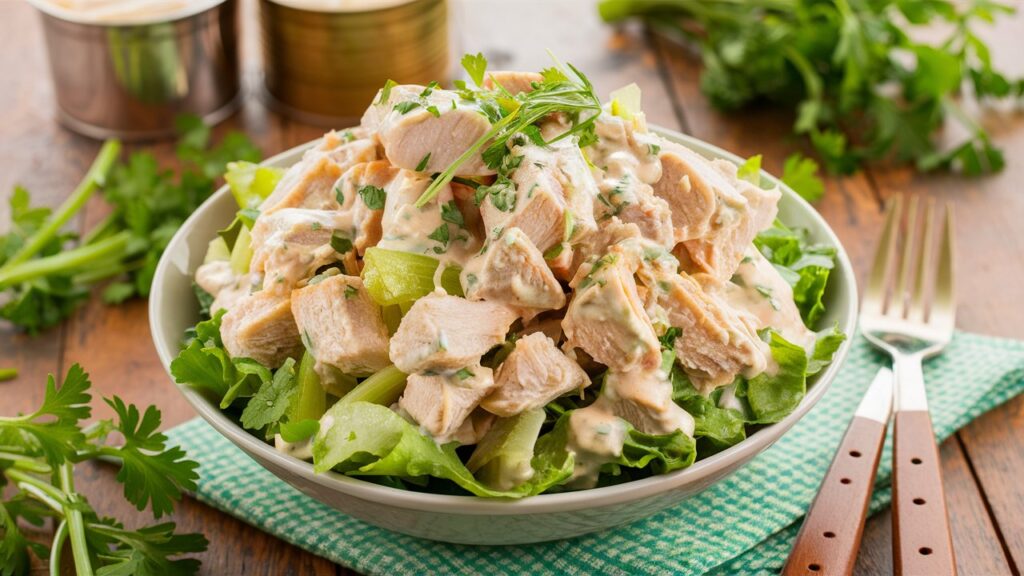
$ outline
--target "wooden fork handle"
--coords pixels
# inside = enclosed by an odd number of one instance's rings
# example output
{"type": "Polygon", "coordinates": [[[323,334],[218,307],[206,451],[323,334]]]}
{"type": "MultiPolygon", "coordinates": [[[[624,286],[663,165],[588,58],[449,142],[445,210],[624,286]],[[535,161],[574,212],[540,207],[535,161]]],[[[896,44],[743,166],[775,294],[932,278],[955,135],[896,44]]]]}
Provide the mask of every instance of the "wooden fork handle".
{"type": "Polygon", "coordinates": [[[897,575],[914,576],[918,575],[941,576],[956,574],[956,565],[944,495],[939,456],[930,416],[927,411],[897,411],[895,415],[893,465],[893,534],[894,570],[897,575]]]}
{"type": "Polygon", "coordinates": [[[886,423],[856,415],[851,422],[803,524],[783,572],[785,576],[810,575],[852,575],[863,532],[864,524],[886,433],[886,423]]]}

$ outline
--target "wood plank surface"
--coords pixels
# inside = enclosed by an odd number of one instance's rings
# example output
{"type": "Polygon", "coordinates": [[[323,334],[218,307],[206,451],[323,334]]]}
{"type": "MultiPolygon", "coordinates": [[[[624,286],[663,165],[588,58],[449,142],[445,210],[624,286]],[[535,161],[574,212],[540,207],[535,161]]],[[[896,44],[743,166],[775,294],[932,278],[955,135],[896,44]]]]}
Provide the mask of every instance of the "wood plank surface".
{"type": "MultiPolygon", "coordinates": [[[[452,1],[453,53],[483,51],[495,69],[538,69],[551,63],[547,50],[585,70],[601,96],[631,81],[641,85],[648,122],[684,131],[744,156],[763,153],[765,169],[778,174],[786,156],[803,145],[790,136],[791,117],[768,108],[727,114],[713,110],[699,92],[699,64],[688,49],[634,24],[612,28],[600,22],[589,0],[517,2],[513,11],[501,0],[452,1]]],[[[905,169],[877,169],[827,181],[827,194],[817,207],[840,236],[862,281],[870,262],[879,227],[881,200],[898,191],[928,194],[957,203],[961,295],[959,325],[966,330],[1024,338],[1024,307],[1019,302],[1024,276],[1024,196],[1019,183],[1024,181],[1024,122],[1019,113],[1001,112],[985,119],[1007,154],[1007,170],[991,178],[967,180],[945,174],[923,177],[905,169]]],[[[64,325],[29,338],[0,323],[0,367],[15,366],[22,372],[18,380],[0,384],[4,415],[38,406],[46,373],[65,371],[73,362],[81,362],[92,375],[97,395],[118,394],[130,402],[160,405],[167,426],[185,421],[194,414],[160,366],[150,341],[145,301],[110,308],[94,298],[64,325]]],[[[1024,561],[1024,417],[1024,398],[978,419],[941,448],[959,565],[963,574],[1015,574],[1024,561]]],[[[53,119],[53,97],[38,18],[27,3],[6,1],[0,3],[0,66],[10,81],[0,95],[0,190],[6,195],[16,182],[29,187],[36,202],[56,206],[78,182],[99,146],[59,127],[53,119]]],[[[211,540],[210,549],[200,556],[203,574],[352,574],[186,497],[172,517],[183,530],[201,531],[211,540]]],[[[258,73],[255,2],[243,2],[243,57],[247,97],[243,110],[215,130],[219,136],[232,129],[245,130],[268,156],[321,135],[324,129],[293,122],[268,111],[257,97],[258,73]]],[[[111,465],[83,466],[76,481],[100,512],[124,518],[129,526],[149,520],[122,500],[111,465]]],[[[891,571],[889,517],[883,513],[869,522],[857,573],[882,574],[891,571]]],[[[1019,57],[1024,20],[1020,14],[983,34],[992,44],[996,63],[1020,75],[1024,69],[1019,57]]],[[[152,151],[164,163],[173,158],[173,145],[166,142],[128,147],[152,151]]],[[[101,219],[106,207],[97,199],[89,205],[79,226],[101,219]]],[[[0,204],[0,231],[9,217],[6,201],[0,204]]],[[[97,402],[96,416],[109,416],[108,408],[97,402]]]]}

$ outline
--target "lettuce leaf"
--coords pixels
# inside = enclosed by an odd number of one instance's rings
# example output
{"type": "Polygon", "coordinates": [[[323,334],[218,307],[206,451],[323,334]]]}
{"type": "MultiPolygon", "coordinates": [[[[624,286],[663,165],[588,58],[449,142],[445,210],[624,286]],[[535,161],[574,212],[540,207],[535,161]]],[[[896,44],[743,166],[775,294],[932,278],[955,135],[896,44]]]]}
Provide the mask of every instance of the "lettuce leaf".
{"type": "Polygon", "coordinates": [[[688,412],[695,420],[694,438],[699,440],[704,438],[716,451],[738,443],[746,438],[746,420],[743,414],[736,410],[720,407],[718,402],[722,392],[721,388],[715,391],[709,396],[702,395],[693,385],[678,365],[672,366],[673,400],[688,412]]]}
{"type": "Polygon", "coordinates": [[[759,251],[774,265],[793,288],[794,300],[806,325],[813,327],[824,311],[823,297],[834,262],[836,251],[834,247],[809,243],[806,231],[801,229],[790,229],[777,220],[773,226],[759,233],[753,242],[759,251]]]}
{"type": "Polygon", "coordinates": [[[568,477],[572,471],[572,458],[555,444],[549,441],[542,444],[538,440],[538,450],[534,458],[535,472],[531,480],[511,490],[495,490],[477,480],[461,461],[455,452],[455,442],[440,446],[431,438],[422,434],[418,429],[385,406],[364,402],[339,403],[329,409],[321,421],[320,429],[313,442],[314,469],[321,473],[332,469],[353,476],[394,476],[404,479],[428,476],[450,480],[465,490],[477,496],[518,498],[539,493],[568,477]]]}
{"type": "Polygon", "coordinates": [[[846,337],[836,326],[831,331],[819,337],[811,354],[802,348],[785,340],[781,335],[771,330],[766,331],[763,336],[769,345],[773,359],[778,366],[773,374],[763,373],[747,381],[741,381],[737,389],[737,395],[745,399],[753,416],[750,422],[764,424],[778,422],[793,411],[805,395],[807,377],[816,374],[831,362],[834,354],[846,337]]]}

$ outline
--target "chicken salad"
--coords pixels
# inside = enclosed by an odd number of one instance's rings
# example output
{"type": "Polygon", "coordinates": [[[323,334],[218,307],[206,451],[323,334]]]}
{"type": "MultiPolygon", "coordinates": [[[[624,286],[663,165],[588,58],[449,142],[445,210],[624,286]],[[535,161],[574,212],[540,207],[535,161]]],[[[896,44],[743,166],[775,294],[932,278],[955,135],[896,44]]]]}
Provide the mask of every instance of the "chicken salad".
{"type": "Polygon", "coordinates": [[[516,497],[606,485],[676,470],[743,440],[755,427],[779,421],[799,405],[810,377],[826,366],[845,336],[834,328],[818,326],[835,249],[815,244],[776,219],[781,190],[761,186],[758,157],[741,166],[704,157],[647,129],[636,86],[616,90],[603,105],[585,76],[569,64],[534,73],[489,71],[480,55],[462,61],[471,79],[449,88],[386,84],[354,129],[329,133],[287,171],[236,162],[226,177],[240,208],[236,220],[213,240],[194,281],[204,317],[171,367],[176,380],[211,395],[246,428],[322,471],[332,470],[404,489],[494,497],[516,497]]]}

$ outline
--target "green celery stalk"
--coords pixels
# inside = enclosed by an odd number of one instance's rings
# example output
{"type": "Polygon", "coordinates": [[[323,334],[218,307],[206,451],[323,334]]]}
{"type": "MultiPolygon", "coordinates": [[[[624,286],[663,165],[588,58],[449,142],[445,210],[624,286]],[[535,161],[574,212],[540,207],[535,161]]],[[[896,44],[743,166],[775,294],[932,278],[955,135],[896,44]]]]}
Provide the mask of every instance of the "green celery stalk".
{"type": "Polygon", "coordinates": [[[251,262],[253,255],[253,251],[251,245],[251,237],[249,229],[243,225],[240,229],[230,254],[230,262],[232,270],[237,274],[245,274],[249,272],[251,262]]]}
{"type": "MultiPolygon", "coordinates": [[[[423,255],[383,249],[374,247],[367,250],[364,256],[364,267],[362,273],[363,282],[370,296],[381,306],[410,303],[434,291],[434,275],[440,263],[437,259],[423,255]]],[[[450,294],[463,296],[459,275],[461,271],[458,267],[449,266],[441,275],[441,285],[450,294]]]]}
{"type": "Polygon", "coordinates": [[[15,379],[18,375],[18,370],[15,368],[0,368],[0,382],[15,379]]]}
{"type": "Polygon", "coordinates": [[[407,375],[392,365],[377,372],[359,384],[347,394],[339,400],[338,404],[348,404],[360,401],[389,406],[398,400],[405,388],[407,375]]]}
{"type": "Polygon", "coordinates": [[[326,392],[321,384],[319,376],[314,369],[316,361],[307,350],[303,355],[298,368],[297,377],[297,390],[289,409],[288,422],[298,422],[305,419],[318,420],[326,411],[326,392]]]}
{"type": "Polygon", "coordinates": [[[271,194],[285,172],[282,168],[262,166],[249,162],[238,161],[228,163],[226,172],[224,176],[237,203],[240,208],[255,208],[271,194]]]}
{"type": "Polygon", "coordinates": [[[104,143],[92,165],[80,183],[67,199],[49,218],[4,265],[0,271],[7,270],[26,261],[39,252],[74,215],[83,207],[85,203],[97,188],[105,179],[107,173],[119,154],[120,150],[120,142],[116,140],[109,140],[104,143]]]}
{"type": "Polygon", "coordinates": [[[123,253],[128,246],[131,234],[127,230],[115,235],[88,245],[83,246],[43,258],[21,263],[15,266],[5,266],[0,269],[0,289],[5,288],[11,285],[35,279],[47,275],[75,270],[94,263],[99,260],[118,253],[123,253]]]}
{"type": "Polygon", "coordinates": [[[534,447],[545,419],[544,408],[537,408],[509,418],[499,418],[477,446],[465,465],[478,480],[494,490],[510,490],[530,479],[533,470],[531,464],[534,454],[534,447]]]}
{"type": "Polygon", "coordinates": [[[204,264],[215,261],[229,261],[231,258],[231,252],[228,248],[226,243],[222,237],[218,236],[209,242],[207,251],[204,257],[204,264]]]}

